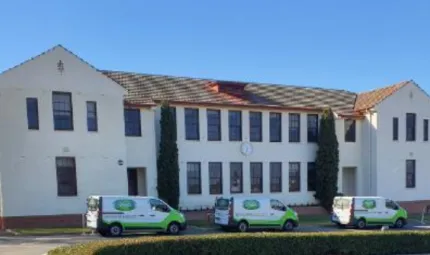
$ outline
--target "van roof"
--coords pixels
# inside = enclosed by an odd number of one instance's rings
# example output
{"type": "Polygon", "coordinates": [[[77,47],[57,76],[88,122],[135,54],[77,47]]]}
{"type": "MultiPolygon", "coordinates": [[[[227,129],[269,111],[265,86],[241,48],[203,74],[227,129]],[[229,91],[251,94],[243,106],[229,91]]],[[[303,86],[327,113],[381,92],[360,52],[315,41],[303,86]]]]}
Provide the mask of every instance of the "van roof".
{"type": "Polygon", "coordinates": [[[140,199],[145,198],[154,199],[158,199],[158,198],[151,196],[138,196],[122,195],[90,195],[89,198],[101,198],[99,197],[106,198],[131,198],[140,199]]]}
{"type": "Polygon", "coordinates": [[[232,198],[237,199],[255,199],[259,200],[272,199],[276,199],[276,198],[268,196],[256,195],[257,196],[243,195],[233,195],[229,196],[222,196],[216,197],[216,199],[225,198],[223,199],[228,199],[232,198]]]}
{"type": "Polygon", "coordinates": [[[351,198],[360,199],[385,199],[384,197],[378,196],[337,196],[334,198],[344,198],[353,199],[351,198]]]}

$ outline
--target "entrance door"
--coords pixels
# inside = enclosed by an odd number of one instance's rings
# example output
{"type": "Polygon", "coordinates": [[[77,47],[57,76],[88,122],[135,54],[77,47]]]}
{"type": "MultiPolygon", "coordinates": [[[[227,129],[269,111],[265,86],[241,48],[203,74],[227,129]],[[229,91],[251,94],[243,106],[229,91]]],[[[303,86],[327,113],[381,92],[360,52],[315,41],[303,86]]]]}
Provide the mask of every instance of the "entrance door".
{"type": "Polygon", "coordinates": [[[127,169],[128,185],[128,195],[133,196],[137,196],[138,194],[138,186],[137,169],[135,168],[129,168],[127,169]]]}
{"type": "Polygon", "coordinates": [[[342,182],[343,194],[347,196],[356,196],[356,167],[344,167],[342,173],[342,182]]]}

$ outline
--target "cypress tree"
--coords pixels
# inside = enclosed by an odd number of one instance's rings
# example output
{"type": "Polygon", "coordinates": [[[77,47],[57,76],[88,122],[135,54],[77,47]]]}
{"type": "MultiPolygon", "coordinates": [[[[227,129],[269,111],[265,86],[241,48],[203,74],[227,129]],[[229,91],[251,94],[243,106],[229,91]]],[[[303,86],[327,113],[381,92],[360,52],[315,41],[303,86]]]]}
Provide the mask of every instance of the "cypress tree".
{"type": "Polygon", "coordinates": [[[316,168],[316,181],[315,186],[316,192],[314,196],[320,203],[323,208],[329,212],[331,211],[334,197],[338,194],[338,187],[337,187],[339,167],[339,147],[335,129],[335,120],[334,115],[331,109],[324,109],[320,123],[320,129],[318,143],[318,148],[315,162],[316,168]]]}
{"type": "Polygon", "coordinates": [[[179,174],[178,153],[178,149],[176,139],[176,125],[175,120],[168,102],[163,102],[161,106],[161,110],[160,129],[161,127],[159,149],[157,164],[157,185],[158,197],[177,210],[179,206],[179,174]]]}

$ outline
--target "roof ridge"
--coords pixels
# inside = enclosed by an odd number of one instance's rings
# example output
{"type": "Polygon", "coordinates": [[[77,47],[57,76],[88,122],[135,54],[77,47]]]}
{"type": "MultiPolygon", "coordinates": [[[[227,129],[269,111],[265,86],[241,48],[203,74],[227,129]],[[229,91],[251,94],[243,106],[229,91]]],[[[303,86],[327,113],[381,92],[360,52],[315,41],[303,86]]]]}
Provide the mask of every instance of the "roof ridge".
{"type": "Polygon", "coordinates": [[[380,90],[385,89],[392,87],[397,86],[401,84],[403,85],[401,86],[403,86],[408,83],[412,81],[413,80],[402,80],[404,81],[397,82],[393,84],[384,86],[382,87],[376,88],[368,91],[360,92],[357,94],[362,94],[375,92],[380,90]]]}

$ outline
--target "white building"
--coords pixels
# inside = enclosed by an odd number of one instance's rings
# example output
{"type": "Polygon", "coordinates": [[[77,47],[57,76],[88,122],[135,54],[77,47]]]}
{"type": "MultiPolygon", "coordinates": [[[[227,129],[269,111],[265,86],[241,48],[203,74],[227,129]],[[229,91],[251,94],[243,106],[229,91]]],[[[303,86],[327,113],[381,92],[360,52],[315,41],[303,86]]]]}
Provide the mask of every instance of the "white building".
{"type": "Polygon", "coordinates": [[[426,166],[430,164],[428,133],[428,120],[430,116],[430,98],[415,82],[408,81],[361,94],[340,90],[209,80],[98,70],[60,45],[0,74],[0,216],[4,228],[50,222],[61,223],[79,222],[79,215],[85,211],[87,196],[91,194],[123,194],[156,195],[156,164],[161,100],[166,99],[175,107],[180,170],[181,208],[190,209],[211,206],[216,196],[233,194],[270,194],[289,204],[303,205],[314,203],[312,181],[315,171],[313,164],[317,147],[315,141],[318,130],[318,116],[324,107],[331,106],[337,115],[336,130],[340,147],[339,191],[351,195],[382,195],[401,201],[429,200],[430,188],[426,181],[430,179],[430,172],[426,166]]]}

